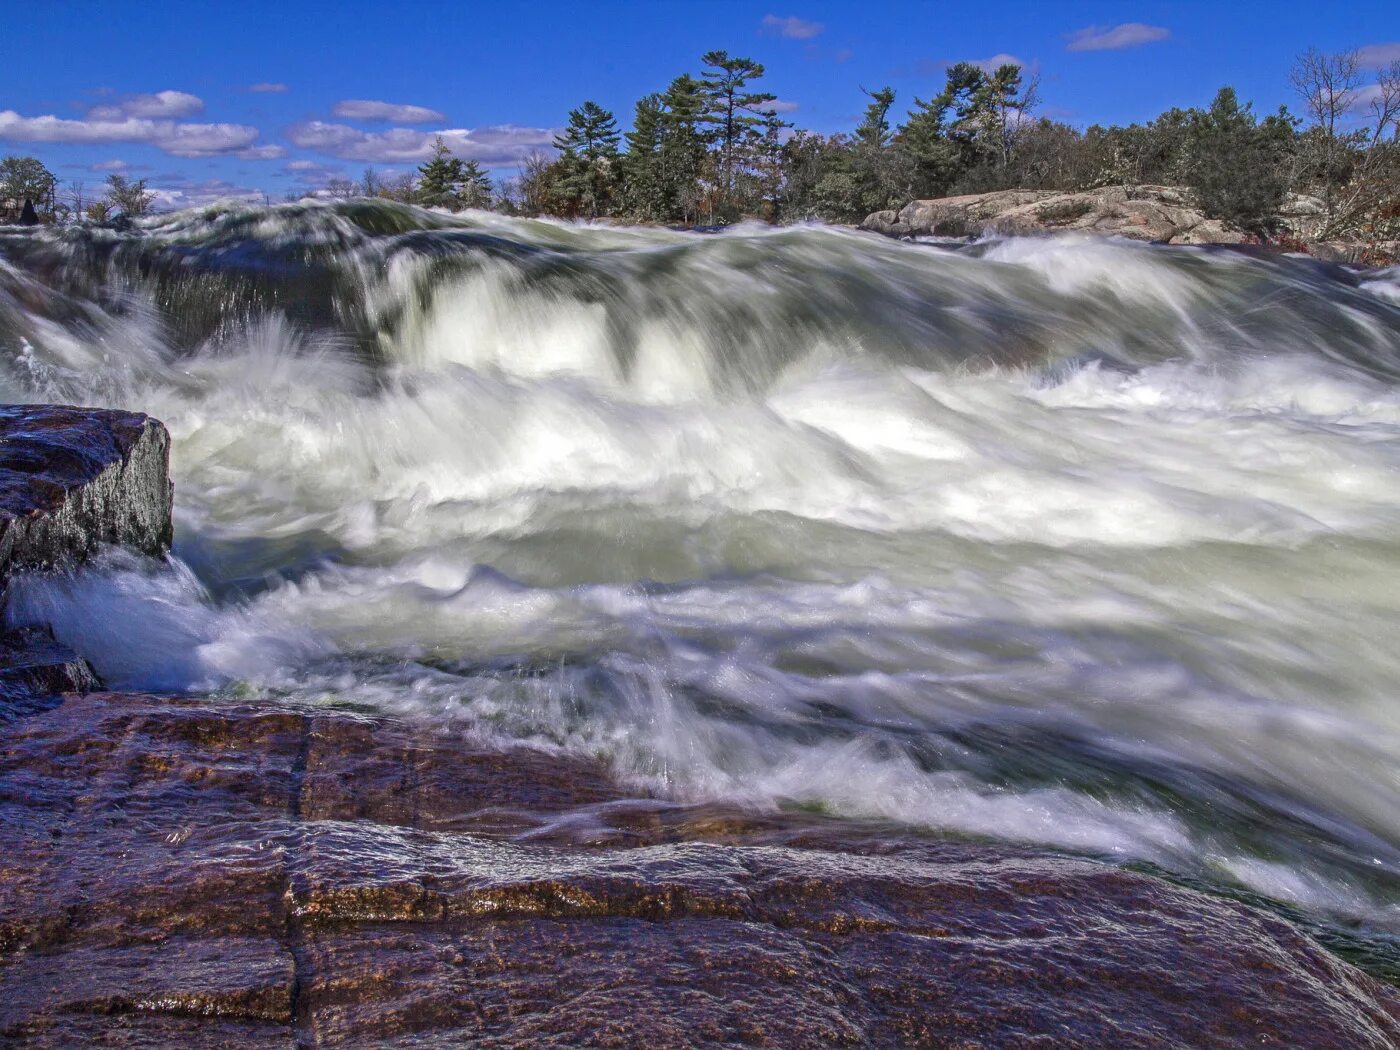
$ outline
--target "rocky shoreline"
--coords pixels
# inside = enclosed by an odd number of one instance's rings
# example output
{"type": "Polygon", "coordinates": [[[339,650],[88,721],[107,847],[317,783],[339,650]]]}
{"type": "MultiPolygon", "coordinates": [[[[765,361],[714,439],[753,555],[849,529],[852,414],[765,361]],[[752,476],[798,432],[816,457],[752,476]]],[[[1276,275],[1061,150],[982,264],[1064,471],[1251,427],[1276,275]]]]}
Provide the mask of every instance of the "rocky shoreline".
{"type": "MultiPolygon", "coordinates": [[[[1170,186],[1138,185],[1103,187],[1085,191],[1011,190],[914,201],[897,210],[875,211],[864,220],[859,228],[898,238],[936,237],[973,238],[990,234],[1030,236],[1060,233],[1080,233],[1175,245],[1243,245],[1255,242],[1249,235],[1203,213],[1194,203],[1188,190],[1170,186]]],[[[1324,205],[1314,198],[1292,195],[1279,215],[1288,246],[1334,262],[1364,262],[1370,254],[1400,257],[1400,244],[1365,245],[1358,243],[1317,241],[1317,234],[1324,205]]]]}
{"type": "MultiPolygon", "coordinates": [[[[30,705],[10,704],[0,744],[0,1038],[14,1046],[884,1046],[1240,1046],[1387,1047],[1400,1043],[1400,996],[1271,913],[1097,861],[792,813],[759,813],[652,798],[583,759],[524,747],[503,752],[447,727],[338,710],[98,692],[95,682],[30,680],[30,705]]],[[[8,567],[78,563],[104,541],[159,555],[169,541],[168,439],[159,423],[133,414],[50,407],[2,411],[8,567]]],[[[5,657],[56,644],[38,632],[5,657]]]]}

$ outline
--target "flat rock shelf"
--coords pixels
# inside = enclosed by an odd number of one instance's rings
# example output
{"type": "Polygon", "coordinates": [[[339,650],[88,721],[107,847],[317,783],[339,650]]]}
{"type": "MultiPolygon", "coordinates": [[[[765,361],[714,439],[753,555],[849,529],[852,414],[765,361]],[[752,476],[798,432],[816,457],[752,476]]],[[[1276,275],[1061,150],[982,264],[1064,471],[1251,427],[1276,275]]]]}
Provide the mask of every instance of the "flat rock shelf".
{"type": "Polygon", "coordinates": [[[849,1046],[1390,1047],[1400,1041],[1400,997],[1270,914],[1105,864],[806,817],[676,804],[623,791],[600,767],[538,750],[486,750],[445,729],[344,713],[95,692],[11,724],[0,747],[0,1037],[8,1045],[39,1046],[849,1046]]]}

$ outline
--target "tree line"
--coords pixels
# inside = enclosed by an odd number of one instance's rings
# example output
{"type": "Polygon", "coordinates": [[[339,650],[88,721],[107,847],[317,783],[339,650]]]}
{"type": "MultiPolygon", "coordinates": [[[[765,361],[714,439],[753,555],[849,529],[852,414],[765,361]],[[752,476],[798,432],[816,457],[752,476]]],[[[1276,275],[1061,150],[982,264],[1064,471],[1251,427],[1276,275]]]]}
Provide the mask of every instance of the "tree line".
{"type": "MultiPolygon", "coordinates": [[[[1205,213],[1263,237],[1279,231],[1279,212],[1290,192],[1316,197],[1322,204],[1318,238],[1396,239],[1400,231],[1400,61],[1394,62],[1369,86],[1357,51],[1326,54],[1311,48],[1297,59],[1289,78],[1301,108],[1259,115],[1228,86],[1203,107],[1169,109],[1149,122],[1082,128],[1035,114],[1040,102],[1037,79],[1013,63],[989,70],[966,62],[948,66],[940,92],[901,104],[889,86],[866,91],[863,118],[852,131],[826,135],[793,127],[776,95],[762,89],[763,64],[719,50],[701,55],[699,69],[636,101],[629,130],[620,131],[616,116],[590,99],[571,111],[552,152],[527,155],[514,176],[493,181],[477,162],[457,157],[440,138],[417,171],[388,175],[366,170],[363,180],[333,179],[320,193],[332,197],[374,196],[445,209],[490,208],[507,213],[695,226],[754,219],[774,223],[812,220],[851,222],[912,200],[1005,189],[1082,190],[1114,185],[1158,184],[1188,187],[1205,213]]],[[[151,204],[144,185],[113,175],[97,211],[136,215],[151,204]]],[[[7,168],[0,168],[0,198],[16,199],[7,168]]],[[[51,174],[47,198],[56,213],[51,174]]]]}

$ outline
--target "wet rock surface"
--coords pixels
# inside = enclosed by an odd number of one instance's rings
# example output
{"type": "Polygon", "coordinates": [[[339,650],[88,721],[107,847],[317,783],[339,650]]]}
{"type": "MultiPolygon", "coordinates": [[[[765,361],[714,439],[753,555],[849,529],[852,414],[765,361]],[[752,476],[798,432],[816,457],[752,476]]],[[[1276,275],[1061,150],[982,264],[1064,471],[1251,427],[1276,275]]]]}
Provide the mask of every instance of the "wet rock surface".
{"type": "Polygon", "coordinates": [[[1400,1001],[1393,990],[1334,957],[1276,916],[1104,864],[793,815],[757,814],[638,797],[590,763],[529,749],[501,754],[447,728],[314,710],[92,693],[10,724],[0,741],[0,1042],[26,1046],[932,1046],[1253,1046],[1388,1047],[1400,1042],[1400,1001]]]}
{"type": "MultiPolygon", "coordinates": [[[[864,220],[860,227],[896,237],[925,236],[973,237],[988,233],[1015,235],[1073,232],[1120,236],[1129,239],[1176,244],[1241,244],[1248,236],[1204,215],[1192,202],[1189,192],[1177,187],[1141,185],[1103,187],[1086,191],[1009,190],[911,202],[900,210],[875,212],[864,220]]],[[[1286,204],[1281,217],[1286,227],[1295,234],[1309,237],[1321,205],[1309,198],[1294,197],[1286,204]]]]}
{"type": "Polygon", "coordinates": [[[168,475],[170,439],[162,423],[140,413],[57,405],[0,405],[0,579],[21,568],[45,567],[84,560],[101,544],[121,544],[156,557],[170,547],[172,488],[168,475]]]}
{"type": "Polygon", "coordinates": [[[0,726],[9,721],[61,703],[63,693],[83,693],[99,687],[99,683],[90,666],[72,650],[57,641],[43,627],[0,631],[0,726]]]}
{"type": "MultiPolygon", "coordinates": [[[[0,589],[15,571],[80,565],[103,544],[124,545],[151,556],[161,556],[171,545],[173,488],[169,478],[169,436],[162,423],[140,413],[56,405],[0,405],[0,589]]],[[[100,685],[89,664],[55,640],[44,625],[0,630],[0,724],[54,704],[56,694],[87,691],[100,685]]]]}

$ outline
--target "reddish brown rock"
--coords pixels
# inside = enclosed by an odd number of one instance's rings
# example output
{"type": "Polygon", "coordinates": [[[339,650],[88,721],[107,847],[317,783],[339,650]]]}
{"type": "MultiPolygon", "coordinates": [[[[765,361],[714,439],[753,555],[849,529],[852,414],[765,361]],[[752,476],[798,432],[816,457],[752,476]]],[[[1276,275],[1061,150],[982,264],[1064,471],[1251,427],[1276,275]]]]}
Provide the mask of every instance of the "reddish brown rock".
{"type": "Polygon", "coordinates": [[[1086,860],[909,835],[891,829],[630,797],[597,766],[540,751],[487,751],[449,730],[331,713],[96,693],[10,724],[0,750],[0,1042],[36,1046],[852,1046],[1298,1046],[1389,1047],[1400,1041],[1400,1006],[1395,991],[1339,960],[1274,915],[1086,860]]]}

